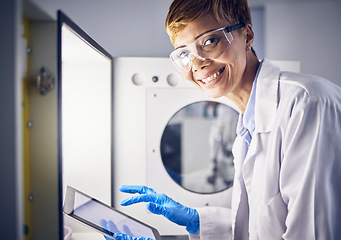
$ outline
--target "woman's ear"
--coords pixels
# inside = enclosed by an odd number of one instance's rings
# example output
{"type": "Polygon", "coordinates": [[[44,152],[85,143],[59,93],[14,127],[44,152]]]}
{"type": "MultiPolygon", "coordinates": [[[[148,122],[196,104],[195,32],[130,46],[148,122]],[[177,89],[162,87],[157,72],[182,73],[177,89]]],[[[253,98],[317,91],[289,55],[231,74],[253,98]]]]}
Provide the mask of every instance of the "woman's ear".
{"type": "Polygon", "coordinates": [[[251,24],[247,24],[245,28],[246,40],[246,47],[247,49],[251,49],[254,39],[254,33],[252,27],[252,25],[251,24]]]}

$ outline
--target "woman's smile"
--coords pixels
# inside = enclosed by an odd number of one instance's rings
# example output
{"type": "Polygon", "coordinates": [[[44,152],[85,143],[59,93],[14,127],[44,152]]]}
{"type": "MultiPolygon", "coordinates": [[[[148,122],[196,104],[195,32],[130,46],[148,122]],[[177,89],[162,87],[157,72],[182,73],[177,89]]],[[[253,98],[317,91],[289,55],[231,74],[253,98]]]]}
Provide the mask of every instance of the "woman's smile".
{"type": "Polygon", "coordinates": [[[201,79],[198,79],[198,83],[199,82],[201,86],[206,87],[211,87],[220,81],[221,78],[218,77],[224,72],[225,68],[225,67],[222,68],[212,74],[209,74],[208,77],[205,77],[201,79]]]}

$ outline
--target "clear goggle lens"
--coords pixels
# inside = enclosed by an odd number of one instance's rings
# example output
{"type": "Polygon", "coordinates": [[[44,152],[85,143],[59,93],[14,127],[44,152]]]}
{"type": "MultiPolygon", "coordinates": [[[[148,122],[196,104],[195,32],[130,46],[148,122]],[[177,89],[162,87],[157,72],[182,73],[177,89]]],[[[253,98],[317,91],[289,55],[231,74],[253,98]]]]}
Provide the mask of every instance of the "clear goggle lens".
{"type": "Polygon", "coordinates": [[[198,38],[192,43],[188,46],[179,48],[173,51],[170,55],[172,61],[179,70],[185,72],[189,72],[192,66],[194,58],[196,58],[202,61],[209,59],[215,59],[219,57],[230,44],[232,44],[233,38],[231,31],[232,31],[245,25],[242,24],[235,25],[217,29],[204,34],[198,38]]]}

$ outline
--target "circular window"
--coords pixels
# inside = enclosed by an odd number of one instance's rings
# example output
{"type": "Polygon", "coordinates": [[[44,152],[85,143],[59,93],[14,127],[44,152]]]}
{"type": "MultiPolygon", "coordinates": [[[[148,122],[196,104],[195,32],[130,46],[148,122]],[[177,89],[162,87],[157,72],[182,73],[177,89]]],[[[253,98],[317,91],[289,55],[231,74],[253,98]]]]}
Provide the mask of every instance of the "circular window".
{"type": "Polygon", "coordinates": [[[232,185],[234,174],[234,169],[232,151],[232,145],[235,139],[236,135],[235,131],[238,118],[238,113],[230,107],[222,103],[211,101],[202,101],[187,105],[174,114],[167,124],[162,135],[160,147],[161,156],[163,164],[169,175],[177,184],[190,191],[198,193],[214,193],[222,191],[228,188],[232,185]]]}

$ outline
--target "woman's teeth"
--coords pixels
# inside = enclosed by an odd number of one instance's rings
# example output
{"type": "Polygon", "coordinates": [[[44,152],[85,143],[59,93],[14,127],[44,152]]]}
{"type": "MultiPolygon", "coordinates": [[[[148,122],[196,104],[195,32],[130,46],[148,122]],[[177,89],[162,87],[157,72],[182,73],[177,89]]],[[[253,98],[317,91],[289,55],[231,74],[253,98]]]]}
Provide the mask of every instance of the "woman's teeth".
{"type": "Polygon", "coordinates": [[[210,82],[216,79],[224,70],[224,68],[220,69],[220,70],[209,77],[201,80],[201,81],[205,83],[205,84],[210,82]]]}

